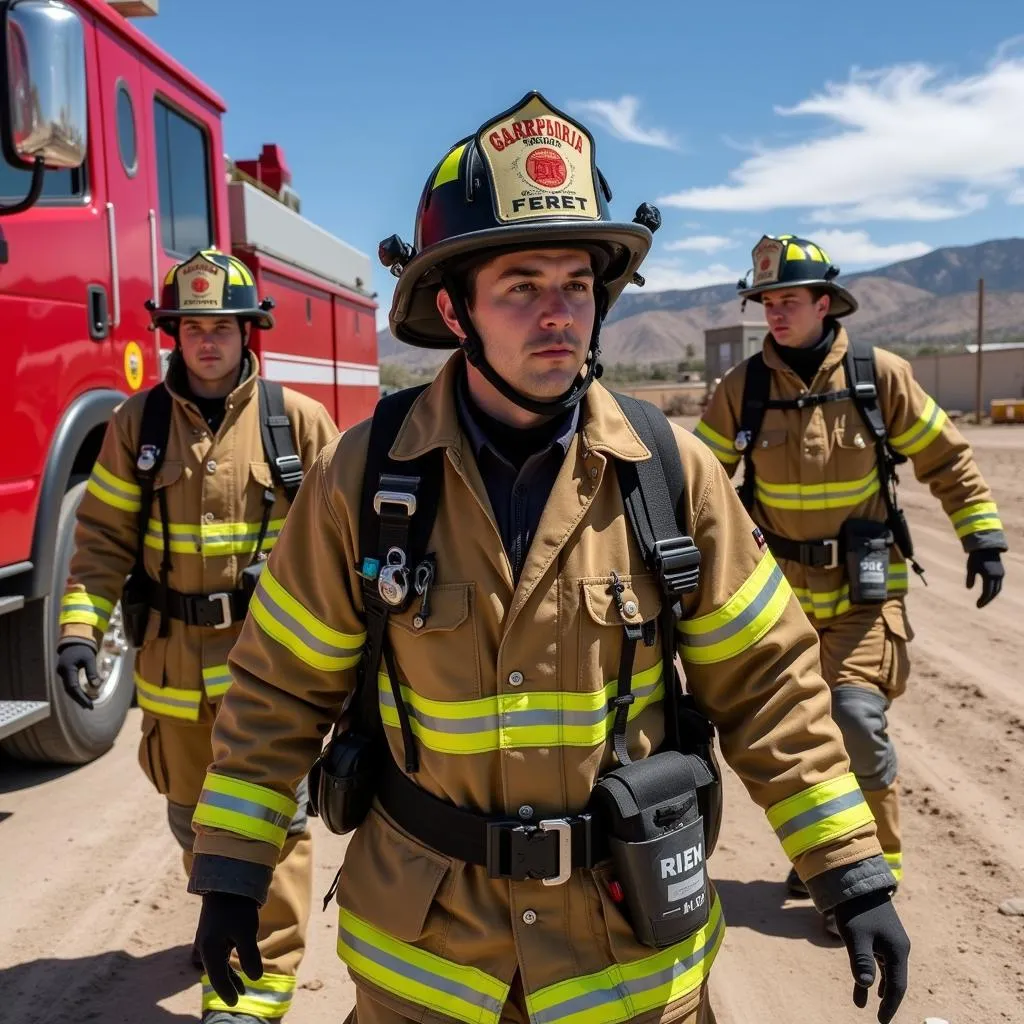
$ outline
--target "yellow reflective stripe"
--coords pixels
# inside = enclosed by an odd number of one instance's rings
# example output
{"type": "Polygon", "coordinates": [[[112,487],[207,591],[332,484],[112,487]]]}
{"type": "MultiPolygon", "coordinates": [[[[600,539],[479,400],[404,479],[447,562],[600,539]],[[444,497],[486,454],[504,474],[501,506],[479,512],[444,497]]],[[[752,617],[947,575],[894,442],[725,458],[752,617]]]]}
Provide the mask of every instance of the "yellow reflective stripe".
{"type": "MultiPolygon", "coordinates": [[[[174,553],[199,554],[209,557],[254,553],[261,526],[260,522],[232,522],[189,524],[169,522],[168,527],[169,550],[174,553]]],[[[163,525],[159,519],[150,518],[145,539],[145,547],[163,551],[163,525]]],[[[268,552],[274,545],[284,524],[284,518],[270,519],[261,549],[268,552]]]]}
{"type": "Polygon", "coordinates": [[[766,814],[787,855],[791,860],[811,849],[830,844],[874,820],[872,813],[864,799],[856,779],[851,772],[838,778],[812,786],[770,807],[766,814]]]}
{"type": "Polygon", "coordinates": [[[657,953],[623,964],[615,964],[601,971],[548,986],[526,997],[531,1024],[619,1024],[636,1019],[650,1011],[659,1010],[693,992],[705,982],[724,937],[725,925],[720,899],[714,894],[707,923],[690,937],[657,953]]]}
{"type": "Polygon", "coordinates": [[[759,478],[755,479],[755,492],[757,500],[767,507],[799,511],[808,511],[856,506],[879,491],[878,471],[873,469],[869,474],[857,480],[818,484],[783,484],[767,483],[759,478]]]}
{"type": "Polygon", "coordinates": [[[901,853],[885,853],[884,858],[897,882],[903,881],[903,865],[901,853]]]}
{"type": "Polygon", "coordinates": [[[220,999],[213,988],[207,974],[201,975],[202,995],[202,1008],[203,1012],[217,1010],[240,1014],[246,1014],[265,1019],[281,1018],[290,1008],[296,985],[296,976],[265,973],[256,982],[239,970],[245,989],[244,993],[240,995],[235,1006],[230,1007],[220,999]]]}
{"type": "Polygon", "coordinates": [[[465,148],[465,144],[458,146],[449,153],[442,162],[436,174],[431,189],[437,188],[445,184],[458,179],[460,161],[465,148]]]}
{"type": "Polygon", "coordinates": [[[775,560],[767,551],[750,576],[720,609],[697,618],[681,621],[677,628],[682,636],[680,653],[683,660],[692,664],[713,664],[741,654],[760,640],[775,624],[781,616],[793,591],[775,560]]]}
{"type": "Polygon", "coordinates": [[[510,987],[479,969],[450,961],[393,937],[342,907],[339,913],[337,952],[340,959],[355,973],[395,996],[468,1024],[498,1024],[510,987]]]}
{"type": "Polygon", "coordinates": [[[354,666],[359,662],[367,633],[353,634],[343,633],[327,625],[306,609],[286,591],[265,565],[249,609],[251,615],[264,632],[309,666],[323,671],[340,671],[354,666]]]}
{"type": "Polygon", "coordinates": [[[198,721],[202,695],[201,691],[169,687],[160,687],[148,682],[136,671],[134,677],[139,708],[158,716],[193,721],[198,721]]]}
{"type": "Polygon", "coordinates": [[[99,596],[77,591],[66,593],[62,598],[59,624],[83,624],[91,626],[102,632],[106,630],[114,606],[113,602],[99,596]]]}
{"type": "Polygon", "coordinates": [[[947,419],[946,414],[929,395],[926,401],[922,414],[908,430],[890,439],[891,446],[903,455],[912,455],[921,451],[929,445],[939,436],[947,419]]]}
{"type": "MultiPolygon", "coordinates": [[[[794,588],[794,592],[804,612],[818,619],[829,619],[848,612],[851,608],[849,582],[832,591],[814,591],[801,587],[794,588]]],[[[908,568],[906,563],[890,564],[887,585],[888,596],[906,592],[908,588],[908,568]]]]}
{"type": "MultiPolygon", "coordinates": [[[[586,693],[558,691],[512,693],[466,701],[442,701],[426,698],[406,686],[401,686],[402,699],[408,711],[413,735],[427,748],[447,754],[478,754],[502,749],[563,746],[590,747],[604,743],[612,730],[615,714],[609,702],[617,693],[618,681],[611,681],[601,690],[586,693]]],[[[628,719],[633,720],[645,709],[664,698],[661,662],[648,669],[633,674],[631,690],[635,699],[628,712],[628,719]]],[[[379,676],[379,693],[381,716],[385,724],[399,729],[400,723],[389,678],[383,671],[379,676]]]]}
{"type": "Polygon", "coordinates": [[[287,836],[287,830],[297,810],[297,802],[268,788],[208,771],[193,818],[193,823],[232,832],[249,838],[266,842],[282,849],[287,836]]]}
{"type": "Polygon", "coordinates": [[[137,512],[141,505],[141,489],[136,483],[119,478],[97,462],[93,467],[86,489],[91,494],[106,504],[124,511],[137,512]]]}
{"type": "Polygon", "coordinates": [[[732,441],[717,432],[700,419],[693,431],[708,446],[720,461],[727,464],[735,463],[740,457],[740,453],[736,452],[732,441]]]}
{"type": "Polygon", "coordinates": [[[204,687],[207,696],[211,701],[220,698],[228,689],[232,682],[232,677],[226,664],[207,667],[202,670],[202,675],[204,687]]]}
{"type": "Polygon", "coordinates": [[[956,534],[959,539],[973,533],[991,530],[1003,530],[1003,525],[998,515],[998,510],[995,502],[980,502],[961,509],[951,516],[951,523],[956,529],[956,534]]]}

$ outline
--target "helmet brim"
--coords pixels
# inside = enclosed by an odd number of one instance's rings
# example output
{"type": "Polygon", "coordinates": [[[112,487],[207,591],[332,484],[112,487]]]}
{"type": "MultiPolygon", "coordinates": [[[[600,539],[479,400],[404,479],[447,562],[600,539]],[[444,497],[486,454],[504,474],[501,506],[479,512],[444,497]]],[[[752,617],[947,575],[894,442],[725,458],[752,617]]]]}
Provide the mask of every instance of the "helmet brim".
{"type": "Polygon", "coordinates": [[[820,277],[800,280],[779,282],[754,288],[739,290],[739,296],[745,300],[761,302],[761,297],[764,293],[803,287],[819,289],[830,295],[832,301],[829,312],[830,317],[840,318],[851,314],[858,309],[858,303],[855,297],[846,289],[832,281],[824,281],[820,277]]]}
{"type": "Polygon", "coordinates": [[[198,310],[194,308],[187,309],[155,309],[152,314],[152,324],[165,331],[169,327],[175,327],[178,321],[185,317],[236,317],[242,320],[250,322],[260,330],[268,330],[273,328],[275,322],[273,316],[268,312],[259,308],[238,310],[234,309],[226,309],[198,310]]]}
{"type": "Polygon", "coordinates": [[[433,245],[414,257],[403,270],[395,287],[389,319],[391,333],[399,340],[418,347],[433,349],[457,349],[460,343],[441,319],[436,303],[443,267],[466,256],[486,256],[490,250],[530,249],[562,244],[567,248],[589,248],[597,246],[610,253],[607,267],[599,276],[607,292],[609,308],[619,296],[649,252],[654,237],[647,227],[632,223],[567,221],[504,226],[460,235],[433,245]]]}

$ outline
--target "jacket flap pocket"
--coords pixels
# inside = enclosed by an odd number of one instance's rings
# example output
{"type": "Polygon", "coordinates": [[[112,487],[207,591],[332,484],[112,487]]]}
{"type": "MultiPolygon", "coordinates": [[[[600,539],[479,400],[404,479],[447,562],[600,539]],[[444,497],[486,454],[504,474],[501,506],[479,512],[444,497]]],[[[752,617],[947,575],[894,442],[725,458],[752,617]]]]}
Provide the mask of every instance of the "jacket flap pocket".
{"type": "MultiPolygon", "coordinates": [[[[390,617],[390,622],[404,631],[416,635],[455,630],[468,619],[470,607],[470,593],[474,584],[436,584],[430,587],[428,595],[427,617],[421,621],[422,600],[419,594],[412,593],[409,606],[405,610],[390,617]]],[[[410,574],[410,588],[412,583],[410,574]]]]}
{"type": "Polygon", "coordinates": [[[399,830],[376,809],[372,809],[366,820],[356,831],[346,851],[337,897],[340,906],[397,939],[411,943],[420,938],[433,900],[452,863],[450,859],[426,847],[399,830]]]}
{"type": "Polygon", "coordinates": [[[184,467],[183,462],[178,460],[167,460],[162,465],[156,476],[154,483],[154,489],[157,490],[170,486],[181,478],[184,467]]]}
{"type": "Polygon", "coordinates": [[[902,600],[887,600],[882,607],[882,617],[887,628],[896,636],[904,640],[911,640],[914,635],[902,600]]]}
{"type": "Polygon", "coordinates": [[[762,449],[774,448],[785,443],[789,432],[786,428],[762,429],[757,438],[755,447],[762,449]]]}
{"type": "Polygon", "coordinates": [[[250,465],[250,471],[253,478],[259,485],[265,488],[271,488],[273,485],[273,479],[269,464],[262,462],[252,462],[250,465]]]}
{"type": "Polygon", "coordinates": [[[588,579],[581,581],[583,592],[583,603],[590,618],[597,624],[610,626],[635,625],[657,618],[662,608],[662,596],[658,582],[651,575],[620,576],[624,588],[621,597],[624,616],[620,611],[612,589],[611,576],[598,579],[588,579]]]}

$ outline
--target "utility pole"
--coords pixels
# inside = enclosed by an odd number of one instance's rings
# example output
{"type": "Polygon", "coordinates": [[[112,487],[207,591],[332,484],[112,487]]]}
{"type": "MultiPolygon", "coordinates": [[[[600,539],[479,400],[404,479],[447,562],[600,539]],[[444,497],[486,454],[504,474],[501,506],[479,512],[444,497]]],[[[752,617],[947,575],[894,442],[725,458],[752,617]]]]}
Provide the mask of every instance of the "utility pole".
{"type": "Polygon", "coordinates": [[[982,354],[984,321],[983,320],[984,292],[984,278],[978,279],[977,329],[976,387],[976,411],[975,422],[980,425],[982,421],[983,399],[983,359],[982,354]]]}

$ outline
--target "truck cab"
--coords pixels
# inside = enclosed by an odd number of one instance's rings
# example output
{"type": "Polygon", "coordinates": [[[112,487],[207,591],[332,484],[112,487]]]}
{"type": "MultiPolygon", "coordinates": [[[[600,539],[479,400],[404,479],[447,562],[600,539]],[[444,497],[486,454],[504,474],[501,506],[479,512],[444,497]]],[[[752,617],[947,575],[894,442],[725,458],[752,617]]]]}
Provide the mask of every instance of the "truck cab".
{"type": "Polygon", "coordinates": [[[265,374],[322,401],[342,429],[370,414],[378,396],[379,383],[369,258],[302,217],[280,148],[269,144],[255,161],[230,161],[223,155],[223,99],[135,28],[125,13],[146,13],[147,4],[85,0],[9,0],[0,4],[0,47],[3,51],[0,183],[0,416],[0,591],[0,744],[20,758],[82,764],[110,748],[133,696],[132,657],[115,608],[98,660],[102,678],[91,713],[68,701],[54,674],[57,615],[73,547],[74,514],[113,410],[130,394],[160,383],[174,341],[150,329],[146,300],[158,300],[164,275],[175,262],[204,247],[233,252],[253,267],[261,291],[277,301],[277,330],[251,340],[265,374]]]}

